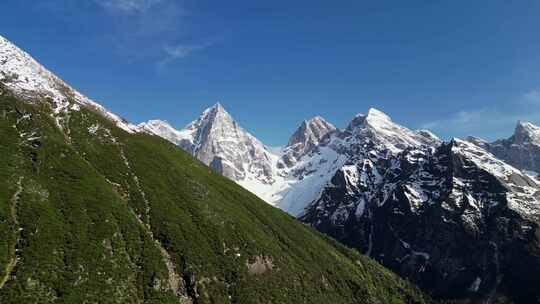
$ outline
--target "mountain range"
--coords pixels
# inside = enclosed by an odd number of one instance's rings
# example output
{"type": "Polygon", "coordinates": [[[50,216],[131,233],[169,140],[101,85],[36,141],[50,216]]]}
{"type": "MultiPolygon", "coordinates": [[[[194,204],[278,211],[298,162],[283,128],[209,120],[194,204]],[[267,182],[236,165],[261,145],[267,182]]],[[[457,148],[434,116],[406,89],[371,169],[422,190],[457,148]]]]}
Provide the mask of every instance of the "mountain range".
{"type": "Polygon", "coordinates": [[[133,125],[75,90],[5,38],[0,37],[0,176],[0,303],[431,303],[433,298],[469,303],[540,303],[540,228],[540,186],[537,180],[540,129],[531,123],[519,122],[514,136],[491,143],[473,137],[443,141],[427,130],[411,130],[398,124],[379,110],[371,109],[365,114],[357,114],[343,130],[318,117],[303,121],[278,153],[244,130],[218,102],[180,131],[160,119],[133,125]],[[400,275],[401,279],[380,264],[400,275]]]}
{"type": "Polygon", "coordinates": [[[540,128],[528,122],[518,122],[514,135],[491,143],[474,137],[444,141],[427,130],[412,131],[393,122],[390,117],[376,109],[370,109],[367,115],[357,114],[343,130],[318,117],[303,121],[279,153],[275,153],[239,126],[220,104],[216,104],[183,130],[177,131],[165,122],[157,120],[139,125],[142,129],[175,142],[218,172],[232,179],[269,203],[289,213],[314,228],[371,257],[440,298],[475,298],[487,301],[509,297],[524,303],[538,301],[538,293],[532,290],[540,281],[534,273],[540,270],[540,245],[538,227],[540,219],[540,186],[537,176],[540,162],[540,128]],[[208,147],[203,158],[182,144],[186,135],[214,128],[218,130],[188,143],[208,147]],[[234,174],[222,163],[233,164],[234,172],[251,172],[251,174],[234,174]],[[208,113],[221,113],[210,118],[208,113]]]}
{"type": "MultiPolygon", "coordinates": [[[[266,203],[227,178],[221,176],[181,149],[160,137],[149,135],[140,127],[131,124],[79,93],[5,38],[0,37],[0,210],[0,303],[347,303],[432,303],[429,296],[372,260],[326,237],[266,203]]],[[[218,126],[207,125],[208,120],[227,118],[219,107],[189,128],[182,140],[175,143],[202,158],[218,149],[207,139],[228,133],[231,128],[242,131],[232,120],[218,126]]],[[[237,167],[223,159],[214,161],[215,168],[222,168],[231,177],[254,177],[264,181],[265,162],[237,167]]],[[[224,156],[265,158],[265,150],[251,149],[260,142],[249,136],[239,143],[242,150],[222,150],[224,156]]]]}

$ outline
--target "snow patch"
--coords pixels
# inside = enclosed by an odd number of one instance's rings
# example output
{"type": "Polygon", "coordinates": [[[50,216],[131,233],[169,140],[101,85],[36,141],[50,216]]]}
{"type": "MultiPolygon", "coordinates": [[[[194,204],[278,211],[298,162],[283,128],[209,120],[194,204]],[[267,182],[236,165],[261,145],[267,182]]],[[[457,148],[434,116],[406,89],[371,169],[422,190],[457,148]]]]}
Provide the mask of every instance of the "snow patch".
{"type": "Polygon", "coordinates": [[[471,284],[469,288],[469,291],[472,292],[478,292],[482,282],[482,279],[479,277],[477,277],[471,284]]]}
{"type": "Polygon", "coordinates": [[[110,112],[100,105],[78,92],[58,77],[50,72],[27,53],[20,49],[0,35],[0,81],[16,95],[29,100],[49,100],[52,106],[54,118],[61,128],[61,114],[71,111],[79,111],[81,106],[85,106],[95,110],[112,121],[120,128],[130,133],[136,132],[137,128],[110,112]]]}

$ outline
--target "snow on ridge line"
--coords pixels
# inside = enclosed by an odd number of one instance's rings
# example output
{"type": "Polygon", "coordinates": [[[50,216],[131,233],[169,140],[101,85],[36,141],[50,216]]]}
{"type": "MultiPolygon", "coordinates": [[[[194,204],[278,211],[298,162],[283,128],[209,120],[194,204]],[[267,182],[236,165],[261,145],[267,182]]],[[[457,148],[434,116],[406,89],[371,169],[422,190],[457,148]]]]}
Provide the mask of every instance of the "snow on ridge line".
{"type": "Polygon", "coordinates": [[[90,99],[74,89],[61,79],[48,70],[30,55],[0,35],[0,81],[16,95],[26,98],[34,98],[39,96],[50,97],[54,106],[54,113],[56,115],[70,111],[75,111],[79,110],[81,105],[94,109],[113,122],[120,128],[129,133],[134,133],[138,131],[137,127],[129,123],[117,115],[109,111],[104,107],[90,99]],[[74,101],[76,105],[70,104],[70,99],[74,101]]]}
{"type": "Polygon", "coordinates": [[[397,152],[407,147],[441,141],[430,132],[412,131],[395,123],[384,113],[375,109],[370,109],[367,115],[356,115],[350,125],[354,126],[355,132],[350,133],[345,130],[339,130],[319,116],[303,122],[291,137],[298,133],[295,142],[300,145],[297,155],[291,152],[293,147],[287,147],[276,153],[267,148],[255,137],[240,127],[221,105],[217,104],[203,111],[199,117],[180,131],[161,121],[150,121],[139,125],[142,129],[154,124],[151,133],[162,137],[182,147],[204,162],[210,165],[214,156],[219,156],[222,170],[224,165],[232,170],[227,176],[269,203],[295,216],[301,215],[306,207],[318,197],[339,169],[343,167],[355,149],[362,145],[364,136],[376,137],[379,144],[392,148],[397,152]],[[241,147],[256,153],[242,156],[233,152],[233,145],[237,149],[241,147]],[[202,145],[209,145],[213,146],[211,155],[200,155],[202,145]],[[321,143],[320,138],[325,137],[327,132],[329,137],[321,143]],[[286,163],[285,157],[289,157],[290,162],[286,163]],[[237,131],[231,133],[229,129],[237,131]],[[234,165],[242,163],[240,167],[234,165]]]}
{"type": "Polygon", "coordinates": [[[181,131],[177,130],[173,127],[166,121],[161,120],[157,119],[153,119],[146,122],[143,122],[137,125],[140,132],[146,132],[152,135],[155,135],[163,138],[173,143],[178,144],[184,137],[181,131]]]}
{"type": "Polygon", "coordinates": [[[479,168],[488,172],[508,186],[509,190],[506,195],[508,203],[508,207],[525,217],[540,218],[540,206],[536,197],[540,187],[540,183],[533,177],[531,177],[524,172],[508,164],[482,148],[477,146],[473,143],[461,140],[457,138],[452,139],[453,144],[452,149],[453,153],[458,153],[466,157],[471,161],[479,168]]]}

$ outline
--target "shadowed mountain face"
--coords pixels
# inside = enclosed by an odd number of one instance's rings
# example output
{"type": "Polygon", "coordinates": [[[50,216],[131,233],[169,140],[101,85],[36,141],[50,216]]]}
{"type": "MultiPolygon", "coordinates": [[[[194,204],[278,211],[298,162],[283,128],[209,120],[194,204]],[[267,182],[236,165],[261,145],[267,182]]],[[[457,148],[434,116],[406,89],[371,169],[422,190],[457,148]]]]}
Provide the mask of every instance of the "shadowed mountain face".
{"type": "MultiPolygon", "coordinates": [[[[340,137],[348,139],[337,150],[345,152],[348,156],[329,182],[324,185],[317,199],[310,203],[299,217],[304,222],[373,258],[441,298],[505,301],[509,298],[518,303],[536,303],[540,301],[540,294],[535,288],[540,282],[537,273],[540,269],[540,223],[539,185],[537,180],[499,159],[484,149],[492,151],[488,145],[478,141],[474,144],[456,139],[444,144],[428,131],[411,132],[395,124],[384,114],[377,112],[365,116],[359,114],[340,137]]],[[[537,128],[528,124],[520,124],[509,147],[514,150],[518,144],[529,149],[535,145],[537,128]]]]}
{"type": "Polygon", "coordinates": [[[310,205],[301,220],[370,256],[439,297],[454,299],[502,300],[508,297],[517,303],[538,303],[540,294],[535,287],[540,285],[540,234],[538,228],[540,213],[537,182],[473,144],[456,139],[436,147],[419,147],[406,149],[396,154],[372,153],[378,149],[368,145],[366,150],[358,152],[356,160],[350,160],[332,179],[331,184],[324,189],[319,199],[310,205]]]}
{"type": "Polygon", "coordinates": [[[0,303],[423,303],[428,301],[422,293],[373,261],[326,238],[277,209],[268,205],[235,183],[215,173],[202,163],[163,139],[142,132],[69,87],[20,50],[5,40],[0,40],[0,110],[0,284],[0,303]]]}

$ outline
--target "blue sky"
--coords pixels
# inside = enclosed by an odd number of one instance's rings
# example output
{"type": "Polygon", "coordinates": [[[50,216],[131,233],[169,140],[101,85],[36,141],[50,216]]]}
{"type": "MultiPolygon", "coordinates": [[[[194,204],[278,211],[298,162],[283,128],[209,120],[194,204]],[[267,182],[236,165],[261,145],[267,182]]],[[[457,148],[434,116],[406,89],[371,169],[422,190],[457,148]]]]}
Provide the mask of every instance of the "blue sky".
{"type": "Polygon", "coordinates": [[[85,94],[134,123],[159,117],[180,128],[193,119],[205,108],[219,101],[248,130],[269,145],[283,145],[301,120],[318,114],[340,127],[344,127],[354,115],[375,107],[389,114],[394,120],[411,128],[428,127],[443,138],[473,134],[490,139],[510,135],[518,119],[540,123],[540,1],[348,1],[306,0],[286,1],[127,0],[42,0],[3,0],[0,22],[0,33],[30,53],[47,67],[85,94]]]}

